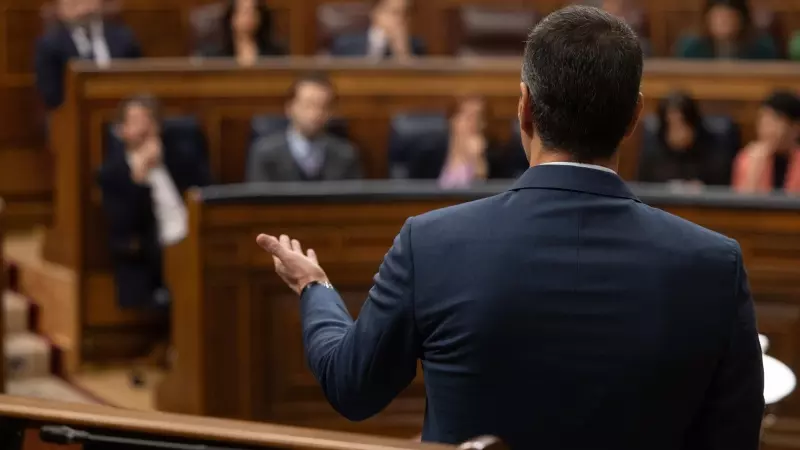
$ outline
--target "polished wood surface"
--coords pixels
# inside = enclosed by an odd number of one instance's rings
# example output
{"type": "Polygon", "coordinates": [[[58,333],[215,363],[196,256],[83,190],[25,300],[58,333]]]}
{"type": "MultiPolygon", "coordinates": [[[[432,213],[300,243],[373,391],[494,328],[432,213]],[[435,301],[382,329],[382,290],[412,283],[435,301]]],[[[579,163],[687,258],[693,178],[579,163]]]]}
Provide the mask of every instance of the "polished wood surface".
{"type": "MultiPolygon", "coordinates": [[[[94,175],[103,158],[103,126],[113,120],[119,101],[135,92],[149,91],[162,98],[168,114],[191,114],[198,117],[208,138],[211,169],[218,183],[242,182],[250,133],[250,118],[257,113],[282,113],[287,90],[298,75],[315,69],[328,72],[339,94],[338,113],[348,121],[350,134],[362,153],[368,175],[374,179],[387,176],[387,149],[390,116],[401,111],[444,111],[458,94],[475,93],[486,97],[489,107],[489,134],[501,141],[509,140],[518,97],[519,60],[471,60],[433,59],[404,64],[375,65],[362,61],[335,61],[317,58],[266,61],[256,67],[244,69],[223,61],[155,60],[121,63],[101,72],[88,64],[76,64],[69,75],[66,104],[52,116],[53,140],[51,145],[57,157],[55,200],[55,227],[48,236],[45,248],[47,258],[75,271],[78,282],[75,298],[81,299],[79,332],[72,338],[82,350],[82,359],[93,360],[135,355],[147,349],[149,316],[117,309],[114,297],[105,226],[94,175]]],[[[800,75],[800,67],[793,64],[698,63],[654,60],[647,63],[643,89],[647,111],[652,111],[658,100],[674,88],[686,88],[700,99],[706,111],[730,113],[743,126],[744,140],[752,138],[755,115],[760,101],[776,86],[790,86],[800,75]]],[[[638,136],[623,143],[620,173],[628,179],[636,177],[638,136]]]]}
{"type": "Polygon", "coordinates": [[[43,400],[6,396],[0,396],[0,417],[6,421],[19,420],[30,428],[46,425],[64,425],[80,430],[87,430],[93,433],[109,435],[121,435],[143,439],[178,440],[207,445],[256,448],[315,450],[440,450],[456,448],[451,446],[415,442],[409,439],[398,439],[250,422],[121,409],[103,406],[52,402],[43,400]]]}
{"type": "MultiPolygon", "coordinates": [[[[352,185],[333,184],[317,187],[298,185],[226,186],[207,189],[189,196],[189,237],[166,253],[166,277],[173,291],[173,342],[178,353],[175,366],[157,392],[158,409],[195,414],[260,420],[297,425],[405,436],[421,423],[425,402],[421,376],[382,414],[356,425],[345,421],[328,405],[306,365],[301,335],[297,298],[274,273],[271,258],[254,243],[258,232],[287,233],[315,250],[352,314],[357,314],[373,281],[373,276],[405,218],[507,189],[511,183],[492,185],[482,190],[458,194],[436,191],[433,184],[383,182],[352,185]]],[[[740,241],[758,311],[759,330],[771,339],[771,355],[800,371],[800,349],[797,345],[800,326],[800,199],[763,197],[739,197],[727,192],[706,196],[671,192],[667,188],[633,187],[643,201],[740,241]]],[[[772,410],[781,417],[800,417],[800,393],[794,393],[772,410]]]]}

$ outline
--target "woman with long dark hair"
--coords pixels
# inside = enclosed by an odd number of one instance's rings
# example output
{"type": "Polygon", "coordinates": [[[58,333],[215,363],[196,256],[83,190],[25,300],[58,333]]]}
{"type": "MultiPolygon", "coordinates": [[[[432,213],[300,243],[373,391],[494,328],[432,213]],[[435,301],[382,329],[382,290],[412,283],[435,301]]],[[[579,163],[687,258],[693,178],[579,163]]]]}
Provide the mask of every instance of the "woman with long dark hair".
{"type": "Polygon", "coordinates": [[[639,181],[660,183],[676,181],[682,181],[709,185],[728,184],[730,170],[730,158],[726,161],[727,155],[732,155],[735,149],[721,150],[705,126],[703,117],[695,100],[685,92],[676,91],[670,94],[659,102],[656,117],[655,133],[647,133],[640,159],[639,181]]]}
{"type": "Polygon", "coordinates": [[[266,56],[280,55],[284,53],[280,47],[274,43],[272,36],[272,20],[271,13],[265,2],[258,0],[230,0],[222,19],[221,40],[220,45],[202,52],[204,56],[213,57],[233,57],[242,65],[252,65],[259,57],[266,56]]]}
{"type": "Polygon", "coordinates": [[[747,0],[707,0],[704,12],[704,29],[701,35],[684,37],[677,43],[676,52],[677,57],[703,59],[779,59],[778,48],[773,38],[767,34],[756,29],[753,23],[750,9],[747,0]]]}

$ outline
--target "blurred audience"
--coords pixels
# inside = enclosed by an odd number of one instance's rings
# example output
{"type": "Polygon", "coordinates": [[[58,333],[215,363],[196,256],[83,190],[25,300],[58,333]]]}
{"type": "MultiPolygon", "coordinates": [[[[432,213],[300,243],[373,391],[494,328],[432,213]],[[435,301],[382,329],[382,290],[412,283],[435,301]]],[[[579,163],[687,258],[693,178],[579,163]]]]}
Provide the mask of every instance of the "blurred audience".
{"type": "Polygon", "coordinates": [[[131,30],[122,24],[109,20],[104,20],[102,0],[56,0],[56,21],[37,41],[35,52],[36,87],[47,108],[54,109],[62,104],[64,96],[64,80],[66,68],[69,60],[78,58],[93,61],[100,67],[108,66],[113,58],[137,58],[142,56],[139,44],[131,30]]]}
{"type": "Polygon", "coordinates": [[[733,186],[737,191],[766,193],[775,190],[782,190],[793,193],[800,193],[800,123],[800,98],[792,91],[776,91],[764,101],[759,111],[757,126],[757,140],[746,146],[738,155],[735,161],[733,179],[733,186]]]}
{"type": "Polygon", "coordinates": [[[445,135],[438,138],[433,136],[419,141],[418,148],[413,153],[409,162],[409,178],[428,179],[438,179],[440,186],[444,188],[464,188],[492,177],[505,177],[508,170],[507,164],[498,146],[490,142],[485,135],[486,123],[486,104],[484,99],[472,96],[460,99],[450,119],[449,135],[445,135]]]}
{"type": "Polygon", "coordinates": [[[264,1],[256,0],[230,0],[224,13],[221,26],[221,43],[200,50],[201,55],[207,57],[232,57],[240,64],[245,66],[254,64],[259,57],[281,55],[285,52],[274,43],[272,33],[272,18],[271,13],[264,1]]]}
{"type": "Polygon", "coordinates": [[[640,156],[639,181],[661,183],[678,181],[708,185],[723,185],[729,183],[731,161],[729,156],[736,150],[719,149],[719,145],[705,125],[703,117],[695,100],[684,92],[677,91],[670,94],[659,102],[655,119],[656,123],[654,133],[646,127],[644,143],[640,156]]]}
{"type": "Polygon", "coordinates": [[[290,99],[286,106],[286,113],[290,122],[288,128],[256,141],[251,149],[247,169],[247,182],[272,181],[309,181],[355,179],[361,178],[362,174],[358,152],[351,143],[326,131],[326,125],[330,117],[335,99],[334,87],[327,78],[320,74],[310,74],[296,81],[291,91],[290,99]]]}
{"type": "Polygon", "coordinates": [[[421,40],[411,35],[409,21],[409,0],[374,0],[370,16],[370,26],[368,30],[361,32],[342,35],[335,38],[330,53],[335,56],[364,56],[375,59],[393,58],[404,59],[425,54],[424,45],[421,40]]]}
{"type": "Polygon", "coordinates": [[[158,102],[153,97],[142,95],[127,100],[121,106],[116,133],[124,145],[124,151],[112,151],[107,154],[99,173],[98,179],[103,195],[103,205],[108,220],[110,244],[116,279],[117,297],[122,308],[142,308],[163,307],[169,305],[169,295],[162,278],[161,248],[181,241],[187,234],[187,212],[183,202],[183,195],[190,187],[211,185],[211,178],[205,153],[193,145],[194,141],[160,127],[158,102]]]}
{"type": "Polygon", "coordinates": [[[676,55],[685,58],[712,59],[749,59],[756,60],[775,59],[779,58],[778,46],[770,35],[759,31],[754,25],[747,0],[708,0],[704,10],[705,24],[703,33],[699,36],[688,36],[681,39],[676,46],[676,55]]]}
{"type": "Polygon", "coordinates": [[[596,0],[591,2],[608,12],[616,16],[625,20],[632,29],[636,32],[639,37],[643,52],[646,57],[651,56],[652,50],[650,43],[647,37],[648,30],[646,24],[646,19],[642,10],[635,5],[631,0],[596,0]]]}

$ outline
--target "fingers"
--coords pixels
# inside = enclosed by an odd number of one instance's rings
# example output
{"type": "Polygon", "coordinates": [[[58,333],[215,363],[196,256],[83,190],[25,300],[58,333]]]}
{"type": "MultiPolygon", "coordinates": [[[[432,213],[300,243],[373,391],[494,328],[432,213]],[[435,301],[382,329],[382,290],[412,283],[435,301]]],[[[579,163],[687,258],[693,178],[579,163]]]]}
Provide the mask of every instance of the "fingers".
{"type": "Polygon", "coordinates": [[[307,253],[307,257],[313,261],[314,263],[318,264],[318,259],[316,254],[314,250],[312,249],[308,249],[307,253]]]}
{"type": "Polygon", "coordinates": [[[279,239],[281,246],[287,251],[291,251],[292,249],[291,244],[291,240],[288,235],[282,234],[279,239]]]}
{"type": "Polygon", "coordinates": [[[303,252],[302,247],[299,241],[295,239],[291,239],[291,246],[293,251],[301,254],[302,256],[303,252]]]}
{"type": "MultiPolygon", "coordinates": [[[[282,245],[282,242],[277,239],[273,236],[268,235],[264,234],[260,234],[257,238],[258,245],[271,254],[275,257],[279,259],[286,256],[288,249],[282,245]]],[[[281,237],[285,237],[288,239],[285,235],[281,237]]]]}

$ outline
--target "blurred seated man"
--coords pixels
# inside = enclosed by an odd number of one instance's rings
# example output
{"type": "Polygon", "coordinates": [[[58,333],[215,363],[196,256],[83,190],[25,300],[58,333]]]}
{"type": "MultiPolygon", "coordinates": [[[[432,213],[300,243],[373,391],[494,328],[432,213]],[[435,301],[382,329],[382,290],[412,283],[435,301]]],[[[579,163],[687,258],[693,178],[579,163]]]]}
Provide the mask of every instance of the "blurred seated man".
{"type": "Polygon", "coordinates": [[[766,193],[775,190],[782,190],[792,193],[800,193],[800,146],[797,141],[800,137],[800,98],[792,91],[776,91],[764,101],[759,112],[757,126],[757,140],[751,143],[739,152],[734,163],[733,186],[738,191],[752,193],[766,193]]]}
{"type": "Polygon", "coordinates": [[[76,58],[94,61],[100,67],[106,67],[112,59],[141,57],[140,47],[132,31],[124,25],[110,21],[103,21],[102,0],[57,0],[56,5],[57,22],[36,42],[35,57],[36,86],[48,109],[53,109],[61,105],[64,95],[64,77],[68,61],[76,58]]]}
{"type": "Polygon", "coordinates": [[[321,75],[311,74],[296,80],[285,110],[290,122],[287,129],[262,138],[255,142],[250,150],[246,177],[248,182],[281,181],[311,181],[356,179],[361,178],[361,166],[358,152],[350,142],[328,133],[325,127],[330,116],[335,97],[334,88],[328,79],[321,75]]]}
{"type": "Polygon", "coordinates": [[[485,134],[486,121],[485,116],[486,107],[484,99],[477,97],[467,97],[460,100],[450,120],[449,136],[433,137],[422,139],[412,153],[409,165],[409,177],[420,179],[438,179],[440,186],[444,188],[465,188],[490,178],[507,177],[509,172],[508,162],[499,147],[488,140],[485,134]]]}
{"type": "Polygon", "coordinates": [[[331,55],[351,57],[364,56],[378,60],[390,57],[404,59],[425,54],[424,44],[417,38],[410,35],[409,24],[409,0],[373,0],[373,7],[370,15],[371,25],[367,31],[339,36],[334,40],[331,51],[331,55]]]}
{"type": "Polygon", "coordinates": [[[191,186],[207,186],[212,182],[203,150],[195,147],[195,141],[183,138],[180,134],[161,130],[157,102],[153,97],[142,95],[127,100],[121,105],[119,123],[115,132],[126,147],[124,151],[108,152],[99,173],[99,182],[103,196],[103,205],[108,221],[111,251],[114,267],[118,302],[122,308],[150,309],[167,307],[169,303],[169,295],[162,278],[162,248],[180,242],[187,234],[187,213],[182,196],[191,186]]]}

